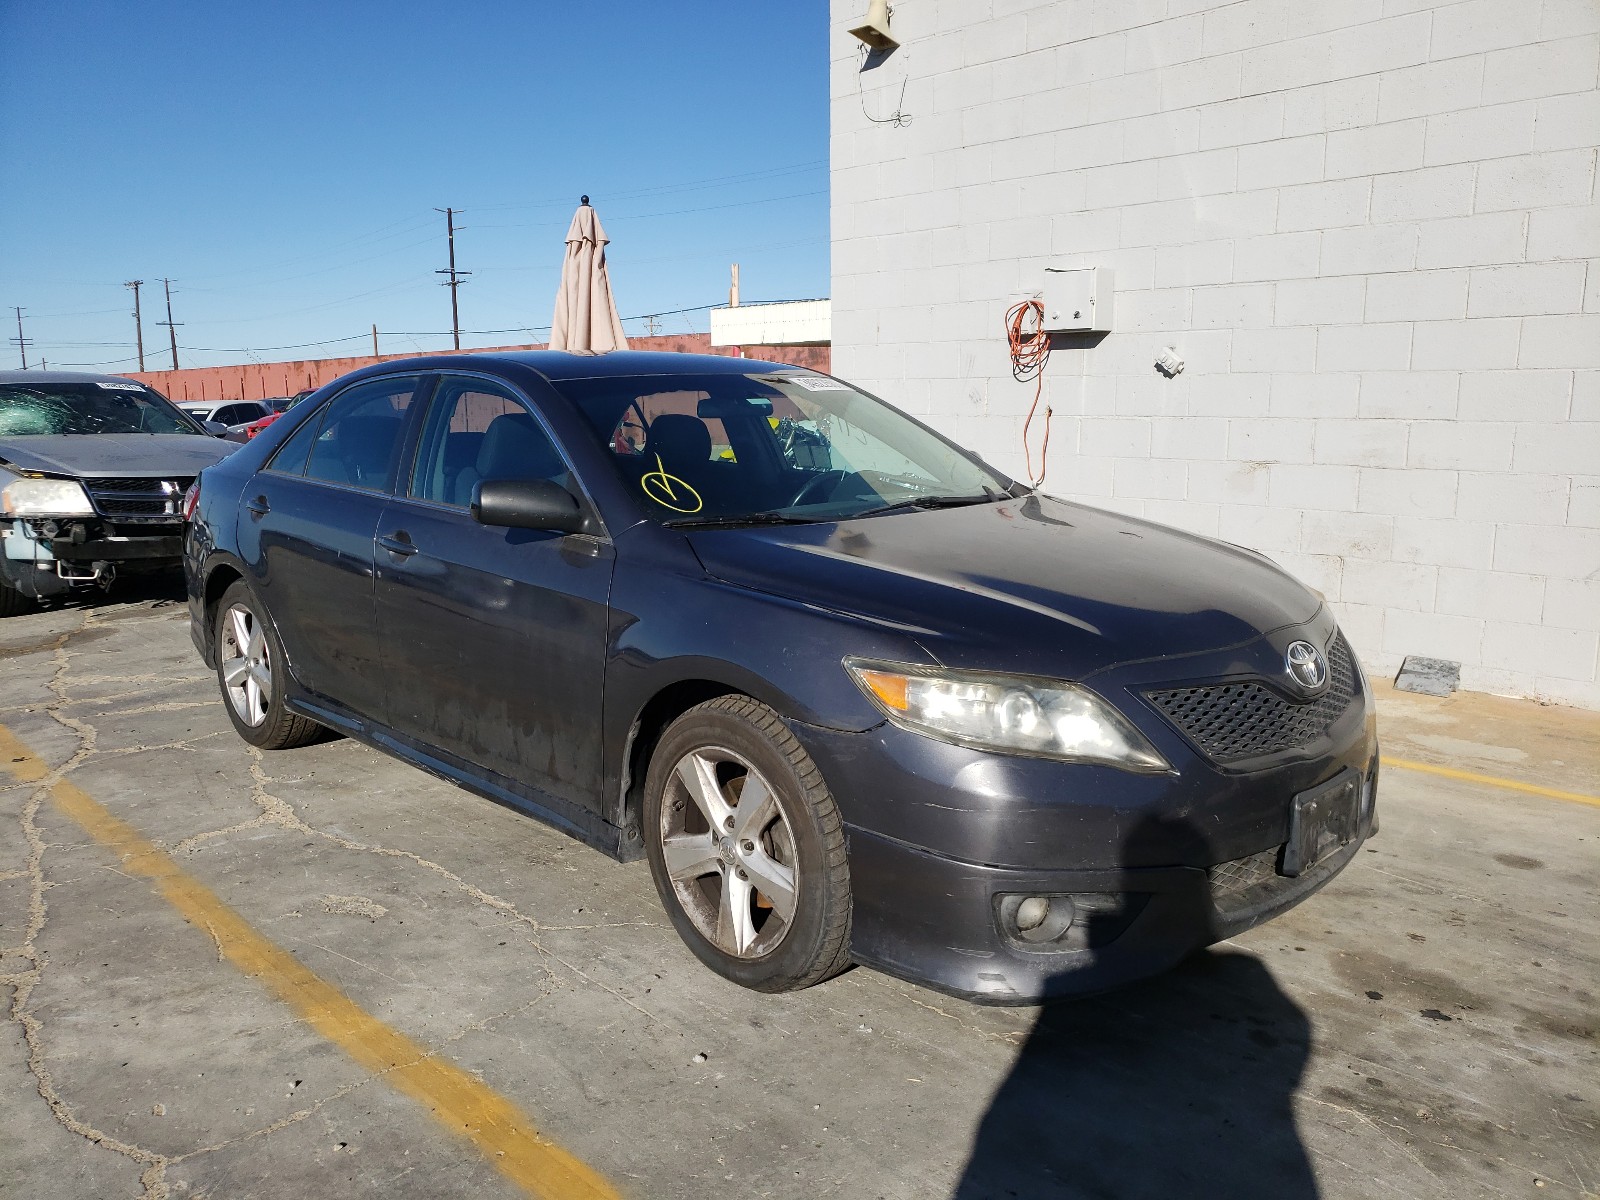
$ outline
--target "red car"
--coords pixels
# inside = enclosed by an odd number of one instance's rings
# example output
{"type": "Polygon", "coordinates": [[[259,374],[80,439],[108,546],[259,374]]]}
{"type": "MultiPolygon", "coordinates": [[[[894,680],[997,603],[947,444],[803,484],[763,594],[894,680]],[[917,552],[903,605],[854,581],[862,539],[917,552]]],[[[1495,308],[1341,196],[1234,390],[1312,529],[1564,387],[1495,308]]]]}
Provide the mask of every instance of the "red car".
{"type": "Polygon", "coordinates": [[[243,427],[247,439],[252,439],[286,412],[312,393],[313,389],[306,389],[297,393],[280,407],[273,401],[267,402],[273,407],[273,411],[255,421],[248,423],[243,427]]]}

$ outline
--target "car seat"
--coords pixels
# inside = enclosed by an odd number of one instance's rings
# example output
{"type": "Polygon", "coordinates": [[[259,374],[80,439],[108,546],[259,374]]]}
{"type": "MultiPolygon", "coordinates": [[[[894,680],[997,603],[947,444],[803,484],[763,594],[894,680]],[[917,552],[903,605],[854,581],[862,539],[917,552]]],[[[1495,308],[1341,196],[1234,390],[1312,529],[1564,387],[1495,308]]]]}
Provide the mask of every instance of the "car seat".
{"type": "Polygon", "coordinates": [[[494,418],[483,435],[475,465],[461,470],[455,478],[451,502],[464,506],[470,503],[474,484],[489,479],[510,480],[547,479],[565,485],[566,468],[559,453],[536,419],[529,413],[507,413],[494,418]]]}

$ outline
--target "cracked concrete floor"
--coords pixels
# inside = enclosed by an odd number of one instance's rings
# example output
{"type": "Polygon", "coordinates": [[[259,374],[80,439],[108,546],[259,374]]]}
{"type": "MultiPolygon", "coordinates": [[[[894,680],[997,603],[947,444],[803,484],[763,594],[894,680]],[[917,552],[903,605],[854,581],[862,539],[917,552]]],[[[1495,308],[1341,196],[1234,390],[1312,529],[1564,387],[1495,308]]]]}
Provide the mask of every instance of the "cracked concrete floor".
{"type": "MultiPolygon", "coordinates": [[[[54,770],[159,846],[261,932],[369,1012],[522,1107],[545,1133],[633,1197],[1396,1196],[1593,1195],[1600,1184],[1597,891],[1600,809],[1397,768],[1383,776],[1383,832],[1335,885],[1294,912],[1143,986],[1046,1011],[978,1009],[861,969],[797,996],[746,994],[702,970],[664,923],[644,866],[621,867],[560,835],[347,740],[260,756],[232,735],[211,677],[193,653],[178,592],[156,590],[9,619],[0,628],[0,721],[54,770]]],[[[219,945],[59,811],[41,786],[6,781],[0,798],[0,1197],[485,1197],[519,1194],[491,1163],[333,1045],[221,956],[219,945]]],[[[1590,794],[1600,789],[1600,718],[1485,698],[1383,697],[1386,748],[1400,757],[1590,794]]]]}

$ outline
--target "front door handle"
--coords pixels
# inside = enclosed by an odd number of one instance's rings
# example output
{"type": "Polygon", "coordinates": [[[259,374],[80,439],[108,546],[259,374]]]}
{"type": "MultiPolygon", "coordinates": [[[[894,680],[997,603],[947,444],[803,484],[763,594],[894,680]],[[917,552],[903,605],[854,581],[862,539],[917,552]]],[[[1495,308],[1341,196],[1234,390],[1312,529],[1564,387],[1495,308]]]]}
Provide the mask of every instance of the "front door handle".
{"type": "Polygon", "coordinates": [[[250,513],[258,518],[267,514],[270,510],[270,506],[265,495],[259,495],[252,500],[247,502],[245,506],[250,513]]]}
{"type": "Polygon", "coordinates": [[[385,535],[380,535],[377,539],[378,544],[390,553],[404,557],[408,557],[417,553],[419,548],[410,540],[409,534],[402,530],[398,530],[391,534],[385,535]]]}

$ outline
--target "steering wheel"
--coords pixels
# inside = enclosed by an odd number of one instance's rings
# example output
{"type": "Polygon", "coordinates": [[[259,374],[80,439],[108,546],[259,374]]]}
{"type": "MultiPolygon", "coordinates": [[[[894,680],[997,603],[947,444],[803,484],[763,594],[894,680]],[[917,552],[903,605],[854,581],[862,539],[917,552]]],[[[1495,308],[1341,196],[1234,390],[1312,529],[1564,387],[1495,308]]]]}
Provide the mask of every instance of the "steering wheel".
{"type": "Polygon", "coordinates": [[[818,473],[806,481],[789,500],[785,507],[792,507],[827,497],[813,494],[822,492],[824,485],[828,485],[828,496],[831,496],[852,472],[839,469],[832,469],[818,473]]]}

